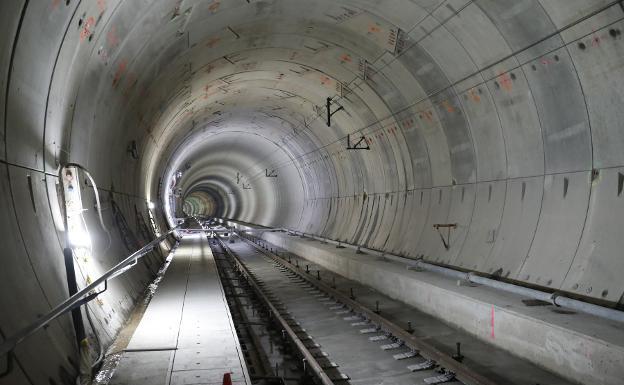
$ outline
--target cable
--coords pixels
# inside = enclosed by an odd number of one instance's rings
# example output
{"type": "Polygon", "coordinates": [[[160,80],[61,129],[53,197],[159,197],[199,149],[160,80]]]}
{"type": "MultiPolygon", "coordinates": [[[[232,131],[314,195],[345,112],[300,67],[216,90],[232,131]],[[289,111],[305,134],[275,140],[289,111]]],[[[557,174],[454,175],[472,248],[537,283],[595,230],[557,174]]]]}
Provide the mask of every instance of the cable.
{"type": "Polygon", "coordinates": [[[105,232],[110,235],[109,231],[104,223],[102,214],[101,205],[99,197],[99,193],[94,179],[86,168],[76,163],[67,163],[63,168],[71,167],[75,167],[81,169],[89,179],[92,185],[96,200],[96,206],[98,213],[100,223],[105,232]]]}
{"type": "Polygon", "coordinates": [[[100,364],[104,360],[105,356],[103,345],[100,338],[97,330],[96,329],[90,313],[91,313],[88,304],[85,304],[85,312],[90,326],[92,330],[99,349],[99,355],[95,362],[91,366],[92,371],[95,371],[100,364]]]}
{"type": "MultiPolygon", "coordinates": [[[[104,252],[108,250],[112,243],[112,237],[110,232],[106,226],[103,219],[101,203],[98,190],[97,185],[94,179],[91,175],[89,171],[83,166],[77,163],[67,163],[59,168],[59,180],[63,181],[62,180],[62,171],[64,168],[73,167],[77,168],[83,171],[91,183],[91,186],[94,192],[95,197],[96,201],[96,207],[98,214],[99,221],[102,228],[107,235],[108,241],[107,245],[104,249],[104,252]]],[[[65,227],[67,230],[67,215],[64,215],[64,221],[65,227]]],[[[62,193],[63,203],[65,200],[64,189],[61,189],[62,193]]],[[[86,223],[81,212],[81,216],[86,230],[86,223]]],[[[67,241],[68,245],[69,243],[68,239],[67,241]]]]}
{"type": "MultiPolygon", "coordinates": [[[[112,238],[110,232],[104,223],[101,204],[96,182],[88,170],[82,165],[75,163],[67,163],[59,168],[58,176],[60,181],[62,181],[62,170],[72,166],[83,171],[91,183],[94,193],[96,201],[96,207],[101,227],[107,235],[108,239],[108,244],[104,250],[108,250],[112,242],[112,238]]],[[[96,328],[95,327],[88,304],[85,304],[85,313],[88,321],[97,343],[99,352],[98,357],[90,366],[91,376],[93,375],[93,371],[101,364],[105,356],[104,352],[104,348],[96,328]]],[[[70,247],[67,217],[67,211],[64,188],[61,188],[61,194],[64,210],[64,214],[63,218],[66,232],[66,241],[67,247],[70,247]]],[[[80,215],[85,230],[88,235],[88,230],[84,216],[81,210],[80,215]]]]}

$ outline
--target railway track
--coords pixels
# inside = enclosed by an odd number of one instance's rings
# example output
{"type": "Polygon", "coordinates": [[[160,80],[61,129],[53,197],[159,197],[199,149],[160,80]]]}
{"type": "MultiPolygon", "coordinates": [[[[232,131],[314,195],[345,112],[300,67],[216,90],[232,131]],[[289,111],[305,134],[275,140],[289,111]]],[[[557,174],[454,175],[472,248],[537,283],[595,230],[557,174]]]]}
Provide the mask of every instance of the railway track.
{"type": "Polygon", "coordinates": [[[292,258],[253,243],[252,238],[237,237],[235,243],[226,243],[220,237],[216,237],[225,255],[264,304],[269,314],[282,324],[284,335],[290,339],[306,366],[305,371],[319,382],[325,384],[380,384],[434,384],[438,383],[480,385],[491,385],[499,383],[483,376],[462,363],[462,353],[448,354],[402,327],[393,323],[380,314],[379,309],[371,309],[358,302],[353,293],[346,294],[336,289],[334,279],[321,278],[320,271],[312,271],[298,259],[292,258]]]}

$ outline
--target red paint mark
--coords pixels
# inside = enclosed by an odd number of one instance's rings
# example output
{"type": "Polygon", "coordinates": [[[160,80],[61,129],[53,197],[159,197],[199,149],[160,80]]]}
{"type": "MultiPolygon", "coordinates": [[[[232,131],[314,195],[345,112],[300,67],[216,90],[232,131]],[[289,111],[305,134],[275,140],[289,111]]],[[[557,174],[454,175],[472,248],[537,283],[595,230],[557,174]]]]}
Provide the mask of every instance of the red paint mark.
{"type": "Polygon", "coordinates": [[[80,37],[80,41],[83,41],[91,36],[93,32],[92,29],[95,25],[95,18],[92,16],[86,20],[82,29],[81,28],[80,37]]]}
{"type": "Polygon", "coordinates": [[[59,7],[60,3],[60,0],[52,0],[52,9],[55,10],[59,7]]]}
{"type": "Polygon", "coordinates": [[[117,69],[113,78],[113,80],[112,84],[113,88],[117,87],[123,75],[126,71],[127,67],[127,61],[123,58],[118,65],[117,69]]]}
{"type": "Polygon", "coordinates": [[[490,335],[492,339],[495,339],[495,310],[493,304],[491,307],[491,331],[490,335]]]}
{"type": "Polygon", "coordinates": [[[348,54],[344,54],[340,56],[341,64],[344,64],[345,62],[350,63],[352,62],[352,59],[350,55],[348,54]]]}
{"type": "Polygon", "coordinates": [[[218,44],[221,40],[221,38],[219,37],[213,37],[215,38],[211,38],[206,45],[207,47],[212,48],[218,44]]]}
{"type": "Polygon", "coordinates": [[[374,25],[370,25],[368,30],[370,34],[371,33],[377,33],[381,32],[381,29],[379,25],[377,24],[372,24],[374,25]]]}
{"type": "Polygon", "coordinates": [[[110,30],[108,31],[107,36],[107,43],[109,47],[111,49],[116,47],[119,43],[119,38],[117,37],[116,28],[115,26],[112,26],[110,30]]]}
{"type": "Polygon", "coordinates": [[[208,7],[209,10],[214,14],[218,9],[220,5],[220,1],[213,1],[208,7]]]}
{"type": "Polygon", "coordinates": [[[322,85],[326,85],[330,83],[331,81],[331,79],[329,77],[325,76],[321,76],[321,83],[322,85]]]}
{"type": "Polygon", "coordinates": [[[513,87],[512,83],[512,79],[510,77],[508,73],[503,73],[498,76],[498,78],[499,82],[502,88],[506,91],[511,91],[513,87]]]}
{"type": "Polygon", "coordinates": [[[97,6],[100,13],[101,15],[106,9],[106,0],[97,0],[97,6]]]}
{"type": "Polygon", "coordinates": [[[596,35],[595,31],[596,30],[592,29],[592,36],[593,34],[592,41],[592,46],[594,46],[595,47],[600,46],[601,40],[600,36],[596,35]]]}
{"type": "Polygon", "coordinates": [[[471,100],[477,103],[479,103],[481,100],[481,96],[473,89],[469,91],[468,95],[471,100]]]}
{"type": "Polygon", "coordinates": [[[452,113],[456,112],[455,111],[455,108],[446,100],[442,102],[443,105],[447,111],[447,112],[452,113]]]}

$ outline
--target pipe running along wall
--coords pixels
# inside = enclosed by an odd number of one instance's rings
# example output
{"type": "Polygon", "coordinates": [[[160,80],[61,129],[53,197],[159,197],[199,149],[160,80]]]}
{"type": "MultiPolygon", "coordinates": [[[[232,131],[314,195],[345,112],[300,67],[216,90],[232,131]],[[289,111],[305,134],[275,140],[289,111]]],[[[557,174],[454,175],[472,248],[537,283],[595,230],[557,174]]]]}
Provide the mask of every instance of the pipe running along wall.
{"type": "MultiPolygon", "coordinates": [[[[623,94],[624,78],[623,9],[620,2],[601,0],[403,0],[399,1],[341,0],[204,1],[196,0],[18,0],[1,2],[0,15],[0,119],[4,129],[0,141],[0,225],[3,235],[0,306],[6,310],[0,318],[0,335],[5,337],[68,297],[62,251],[64,235],[56,174],[60,164],[72,161],[85,166],[96,179],[103,201],[105,222],[112,230],[110,239],[99,229],[92,193],[80,175],[85,227],[89,230],[92,247],[83,253],[78,274],[87,283],[158,231],[184,215],[211,215],[274,227],[283,227],[405,256],[499,276],[612,304],[621,303],[624,286],[619,230],[624,214],[623,94]],[[434,225],[457,224],[443,233],[444,243],[434,225]],[[327,126],[326,98],[331,98],[331,123],[327,126]]],[[[63,318],[18,347],[7,384],[68,384],[79,368],[70,318],[63,318]]],[[[113,283],[100,302],[89,304],[104,344],[109,344],[162,259],[157,255],[113,283]]]]}

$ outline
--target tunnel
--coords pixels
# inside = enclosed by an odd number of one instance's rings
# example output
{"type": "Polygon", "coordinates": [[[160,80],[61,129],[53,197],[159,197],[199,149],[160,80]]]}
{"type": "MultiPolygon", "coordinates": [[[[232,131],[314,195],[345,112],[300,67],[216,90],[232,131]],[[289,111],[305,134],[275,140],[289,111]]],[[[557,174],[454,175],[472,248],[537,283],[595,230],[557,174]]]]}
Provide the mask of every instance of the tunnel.
{"type": "MultiPolygon", "coordinates": [[[[624,69],[624,2],[608,0],[5,0],[0,3],[0,227],[3,235],[0,262],[0,385],[120,384],[218,384],[324,383],[323,374],[305,353],[297,381],[287,378],[285,365],[257,345],[259,361],[243,355],[254,331],[238,318],[249,316],[240,287],[230,281],[244,279],[273,322],[283,321],[262,284],[253,283],[267,258],[311,285],[321,285],[351,313],[334,317],[358,317],[408,352],[413,374],[397,378],[370,353],[352,364],[339,348],[359,349],[342,332],[323,338],[333,328],[319,329],[314,310],[296,317],[337,364],[342,375],[330,374],[333,383],[419,383],[423,363],[435,362],[440,371],[423,377],[469,384],[621,384],[624,377],[624,69]],[[231,372],[222,364],[208,364],[195,376],[192,368],[177,369],[186,331],[176,329],[177,343],[136,344],[149,320],[154,335],[165,335],[174,305],[163,303],[162,294],[179,283],[185,287],[182,311],[219,308],[241,366],[231,372]],[[409,336],[391,326],[408,322],[383,306],[391,303],[420,315],[409,318],[409,336]],[[222,297],[190,297],[193,289],[223,293],[222,297]],[[272,375],[259,375],[258,362],[269,362],[272,375]]],[[[277,327],[295,350],[305,345],[283,324],[277,327]]],[[[217,322],[217,314],[197,312],[198,328],[217,322]]],[[[284,275],[273,292],[283,296],[295,285],[284,275]]],[[[225,338],[222,329],[205,329],[210,338],[225,338]]],[[[383,345],[378,353],[397,365],[383,345]]]]}

